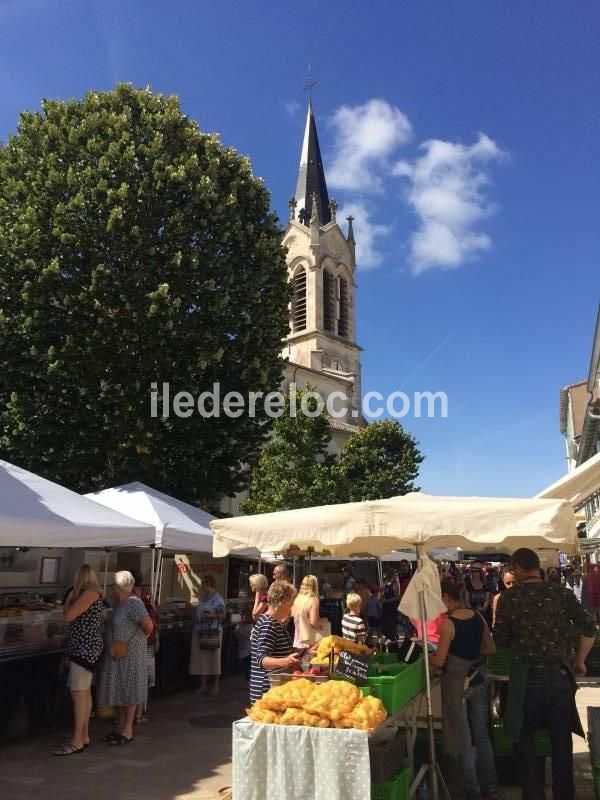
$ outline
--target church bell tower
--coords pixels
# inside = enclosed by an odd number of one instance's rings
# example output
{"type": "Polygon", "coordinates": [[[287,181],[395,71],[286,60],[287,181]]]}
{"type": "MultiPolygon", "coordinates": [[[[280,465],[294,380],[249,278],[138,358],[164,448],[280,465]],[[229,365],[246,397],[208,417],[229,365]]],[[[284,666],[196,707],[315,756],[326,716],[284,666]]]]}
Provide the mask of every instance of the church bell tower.
{"type": "Polygon", "coordinates": [[[355,312],[356,278],[355,244],[352,217],[347,217],[347,231],[343,233],[337,221],[337,202],[329,199],[313,108],[309,100],[295,195],[289,202],[289,223],[283,242],[287,250],[288,277],[293,289],[290,318],[290,329],[284,354],[290,361],[289,367],[300,367],[306,370],[305,383],[311,383],[325,396],[332,391],[346,391],[349,402],[349,410],[346,422],[353,427],[364,425],[361,410],[361,384],[360,348],[356,342],[355,312]]]}

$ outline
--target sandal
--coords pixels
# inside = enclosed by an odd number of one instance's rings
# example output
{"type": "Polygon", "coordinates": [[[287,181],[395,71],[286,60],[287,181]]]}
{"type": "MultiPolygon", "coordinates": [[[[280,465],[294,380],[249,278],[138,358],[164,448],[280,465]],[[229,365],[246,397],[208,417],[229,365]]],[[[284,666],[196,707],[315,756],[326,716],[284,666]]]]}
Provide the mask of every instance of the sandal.
{"type": "Polygon", "coordinates": [[[53,752],[53,756],[60,756],[58,757],[68,756],[80,753],[84,751],[85,746],[80,747],[78,748],[68,742],[66,742],[58,749],[53,752]]]}
{"type": "Polygon", "coordinates": [[[114,746],[119,746],[127,744],[133,742],[133,737],[128,738],[121,734],[119,734],[113,738],[109,741],[109,745],[114,746]]]}
{"type": "Polygon", "coordinates": [[[106,743],[111,743],[114,739],[119,737],[120,735],[118,732],[114,731],[106,735],[102,738],[102,741],[106,743]]]}

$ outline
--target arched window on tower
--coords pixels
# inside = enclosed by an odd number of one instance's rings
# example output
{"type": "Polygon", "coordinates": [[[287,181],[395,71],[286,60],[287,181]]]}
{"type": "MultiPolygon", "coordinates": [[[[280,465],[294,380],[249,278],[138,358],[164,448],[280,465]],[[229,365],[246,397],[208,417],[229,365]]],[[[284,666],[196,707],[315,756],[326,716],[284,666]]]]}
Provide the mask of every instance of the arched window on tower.
{"type": "Polygon", "coordinates": [[[339,311],[338,328],[338,335],[345,338],[349,338],[349,292],[348,281],[342,277],[338,277],[338,284],[339,311]]]}
{"type": "Polygon", "coordinates": [[[326,269],[323,274],[323,327],[327,332],[337,333],[336,327],[337,319],[336,286],[334,276],[326,269]]]}
{"type": "Polygon", "coordinates": [[[305,269],[302,267],[295,272],[292,283],[293,285],[292,310],[292,329],[294,332],[306,329],[307,316],[306,293],[307,278],[305,269]]]}

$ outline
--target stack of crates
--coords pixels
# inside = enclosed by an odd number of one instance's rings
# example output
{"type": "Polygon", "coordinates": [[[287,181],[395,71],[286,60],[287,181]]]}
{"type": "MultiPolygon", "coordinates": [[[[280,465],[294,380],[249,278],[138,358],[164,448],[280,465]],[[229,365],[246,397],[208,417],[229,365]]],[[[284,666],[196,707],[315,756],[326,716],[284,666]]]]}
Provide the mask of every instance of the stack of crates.
{"type": "Polygon", "coordinates": [[[405,767],[387,782],[379,784],[371,784],[371,800],[408,800],[411,781],[410,767],[405,767]]]}

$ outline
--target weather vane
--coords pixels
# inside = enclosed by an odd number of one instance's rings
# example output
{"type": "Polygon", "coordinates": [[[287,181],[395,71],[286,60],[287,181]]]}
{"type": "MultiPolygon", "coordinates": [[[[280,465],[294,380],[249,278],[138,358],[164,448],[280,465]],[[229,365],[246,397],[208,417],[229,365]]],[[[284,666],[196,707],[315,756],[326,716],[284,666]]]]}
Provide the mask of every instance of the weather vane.
{"type": "Polygon", "coordinates": [[[310,98],[312,91],[312,89],[316,86],[317,82],[312,79],[311,65],[309,63],[308,72],[308,78],[307,82],[304,87],[305,91],[307,91],[310,98]]]}

